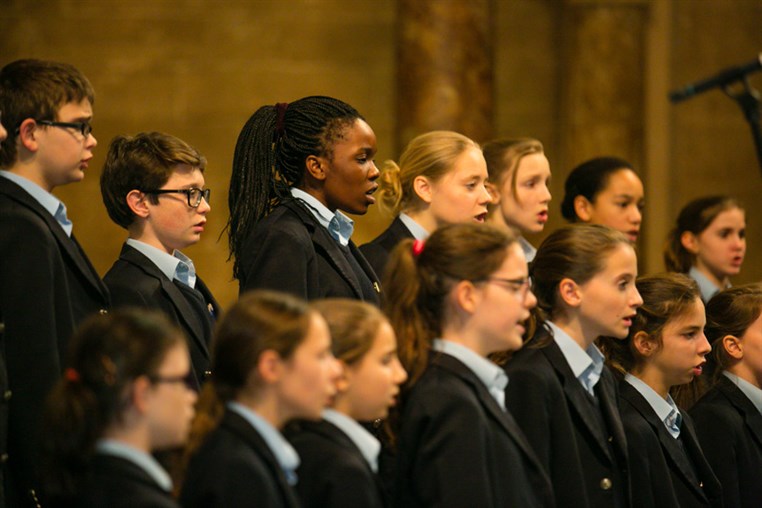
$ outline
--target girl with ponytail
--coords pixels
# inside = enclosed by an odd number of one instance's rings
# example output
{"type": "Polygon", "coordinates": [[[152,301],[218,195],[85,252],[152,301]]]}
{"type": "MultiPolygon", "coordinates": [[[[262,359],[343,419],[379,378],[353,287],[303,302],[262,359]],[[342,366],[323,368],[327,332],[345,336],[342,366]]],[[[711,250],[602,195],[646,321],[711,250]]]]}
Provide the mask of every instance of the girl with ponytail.
{"type": "Polygon", "coordinates": [[[331,339],[325,320],[303,301],[286,294],[264,291],[254,291],[242,296],[219,322],[212,345],[212,378],[204,386],[199,404],[199,414],[194,423],[188,452],[189,460],[180,498],[184,508],[231,508],[255,506],[270,507],[299,507],[293,488],[297,481],[298,454],[282,435],[281,430],[287,421],[296,418],[317,420],[335,392],[334,382],[339,373],[339,367],[331,352],[331,339]]]}
{"type": "Polygon", "coordinates": [[[123,507],[178,507],[171,495],[172,482],[168,474],[151,456],[151,452],[181,446],[187,437],[196,397],[186,341],[181,331],[159,313],[126,309],[94,317],[85,322],[72,340],[67,370],[49,398],[45,420],[44,444],[46,473],[45,497],[50,506],[123,507]]]}
{"type": "Polygon", "coordinates": [[[396,218],[384,232],[371,242],[362,246],[361,250],[378,274],[382,277],[391,251],[403,239],[412,238],[423,240],[439,227],[445,224],[477,222],[485,222],[490,196],[486,189],[487,169],[480,147],[472,140],[458,133],[450,131],[434,131],[417,136],[409,143],[402,154],[398,164],[393,161],[386,161],[382,167],[377,196],[381,207],[396,218]]]}
{"type": "Polygon", "coordinates": [[[362,215],[375,200],[372,195],[377,188],[376,180],[379,174],[373,159],[377,149],[375,133],[355,109],[342,101],[328,97],[310,96],[289,104],[283,103],[262,107],[251,116],[241,131],[235,149],[229,196],[230,217],[228,223],[230,257],[234,258],[233,274],[239,283],[241,293],[256,288],[284,291],[308,300],[327,297],[345,297],[378,303],[380,287],[375,273],[351,240],[354,222],[341,212],[362,215]]]}
{"type": "Polygon", "coordinates": [[[486,225],[462,224],[444,226],[436,230],[425,243],[408,239],[401,242],[393,252],[388,267],[384,308],[400,340],[400,359],[411,376],[403,391],[397,436],[396,506],[407,507],[432,506],[533,507],[554,505],[552,490],[547,475],[504,403],[504,390],[507,379],[501,369],[486,358],[496,351],[516,350],[522,346],[523,323],[537,300],[529,289],[526,260],[518,243],[510,233],[486,225]]]}

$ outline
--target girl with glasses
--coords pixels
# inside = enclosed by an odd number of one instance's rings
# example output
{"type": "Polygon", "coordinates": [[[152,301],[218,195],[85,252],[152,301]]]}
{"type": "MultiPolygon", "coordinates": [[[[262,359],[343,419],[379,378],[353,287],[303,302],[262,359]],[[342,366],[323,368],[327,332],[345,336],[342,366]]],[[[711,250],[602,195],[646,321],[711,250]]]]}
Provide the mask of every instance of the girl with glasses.
{"type": "Polygon", "coordinates": [[[197,395],[189,386],[193,378],[184,335],[162,315],[153,312],[127,309],[93,317],[83,325],[72,340],[67,369],[50,396],[46,412],[44,440],[46,489],[42,504],[46,506],[131,507],[178,507],[171,495],[172,482],[168,474],[151,456],[152,452],[178,447],[186,441],[197,395]]]}
{"type": "Polygon", "coordinates": [[[425,243],[403,240],[393,252],[387,270],[385,310],[400,340],[400,359],[411,376],[403,391],[396,432],[398,454],[395,490],[396,506],[409,507],[431,506],[534,507],[554,505],[550,483],[538,459],[504,403],[504,390],[507,379],[501,369],[486,358],[490,353],[521,348],[524,323],[537,300],[521,281],[527,278],[527,265],[521,248],[511,234],[485,225],[463,224],[444,226],[436,230],[425,243]]]}

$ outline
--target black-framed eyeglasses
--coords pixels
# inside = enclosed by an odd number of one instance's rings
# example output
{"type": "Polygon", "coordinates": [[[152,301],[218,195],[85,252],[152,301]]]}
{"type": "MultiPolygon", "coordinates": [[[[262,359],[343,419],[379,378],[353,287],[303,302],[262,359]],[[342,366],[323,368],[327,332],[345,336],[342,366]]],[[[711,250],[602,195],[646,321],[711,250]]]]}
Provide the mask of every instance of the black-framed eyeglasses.
{"type": "Polygon", "coordinates": [[[160,376],[158,375],[148,376],[149,381],[154,384],[177,384],[181,383],[190,389],[196,389],[197,386],[195,377],[193,372],[191,369],[187,374],[176,376],[160,376]]]}
{"type": "Polygon", "coordinates": [[[91,134],[93,130],[92,125],[88,122],[63,122],[44,120],[35,120],[35,122],[41,125],[57,127],[62,128],[70,128],[78,130],[85,138],[91,134]]]}
{"type": "Polygon", "coordinates": [[[203,189],[195,187],[188,189],[163,189],[147,190],[141,191],[147,194],[152,194],[156,195],[174,193],[186,194],[187,202],[190,207],[196,208],[201,204],[202,198],[209,204],[210,200],[210,194],[211,190],[209,188],[203,189]]]}
{"type": "Polygon", "coordinates": [[[487,277],[479,282],[494,282],[503,285],[513,291],[519,293],[523,296],[526,295],[531,283],[531,279],[528,277],[524,277],[513,279],[494,277],[487,277]]]}

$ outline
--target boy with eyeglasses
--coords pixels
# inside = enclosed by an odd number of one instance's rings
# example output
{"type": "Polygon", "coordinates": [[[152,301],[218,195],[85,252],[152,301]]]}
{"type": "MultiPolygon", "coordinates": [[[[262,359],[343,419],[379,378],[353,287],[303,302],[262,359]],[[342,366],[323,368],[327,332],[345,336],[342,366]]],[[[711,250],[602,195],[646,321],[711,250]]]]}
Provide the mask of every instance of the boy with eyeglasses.
{"type": "Polygon", "coordinates": [[[75,238],[64,204],[51,193],[56,187],[83,180],[97,142],[91,131],[93,88],[85,76],[71,65],[37,60],[17,60],[0,69],[0,109],[8,137],[0,144],[0,319],[4,324],[3,344],[10,389],[0,395],[9,406],[8,452],[0,457],[4,469],[7,506],[26,506],[38,502],[40,431],[44,401],[65,368],[67,343],[75,328],[90,314],[106,311],[109,306],[108,291],[75,238]]]}
{"type": "Polygon", "coordinates": [[[205,158],[195,149],[176,137],[155,131],[131,136],[116,136],[109,148],[100,181],[103,200],[109,215],[114,222],[128,231],[128,237],[117,260],[104,278],[112,296],[114,307],[137,306],[158,309],[164,312],[186,332],[195,380],[195,388],[199,388],[207,376],[210,363],[209,344],[215,319],[219,312],[219,306],[208,288],[196,274],[193,262],[180,251],[198,242],[206,224],[209,206],[210,190],[204,188],[205,158]]]}

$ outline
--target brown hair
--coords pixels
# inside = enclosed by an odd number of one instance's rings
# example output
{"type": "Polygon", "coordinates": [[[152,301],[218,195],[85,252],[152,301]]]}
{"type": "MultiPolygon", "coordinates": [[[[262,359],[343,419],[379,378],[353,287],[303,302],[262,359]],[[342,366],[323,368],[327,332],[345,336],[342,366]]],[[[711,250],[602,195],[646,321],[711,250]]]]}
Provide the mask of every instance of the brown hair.
{"type": "Polygon", "coordinates": [[[414,242],[409,239],[403,241],[393,250],[386,272],[384,310],[398,336],[400,361],[410,376],[409,387],[423,374],[432,340],[441,334],[442,326],[447,320],[445,304],[447,295],[458,282],[465,280],[482,281],[498,270],[508,255],[507,249],[516,239],[511,233],[487,225],[459,224],[439,228],[430,236],[422,250],[417,247],[413,252],[414,242]]]}
{"type": "Polygon", "coordinates": [[[81,101],[87,99],[94,104],[94,90],[87,78],[77,69],[70,64],[31,59],[13,61],[0,69],[0,105],[8,135],[6,139],[0,143],[0,168],[8,168],[15,164],[17,157],[16,139],[18,135],[18,129],[23,121],[29,118],[37,120],[58,121],[58,114],[61,107],[68,103],[81,101]]]}
{"type": "Polygon", "coordinates": [[[130,403],[130,385],[141,376],[151,377],[156,375],[168,352],[174,347],[186,343],[183,333],[160,312],[127,308],[92,317],[85,321],[71,340],[68,356],[68,367],[65,377],[56,384],[48,399],[43,425],[45,429],[43,444],[47,482],[46,493],[53,498],[62,498],[76,493],[78,483],[87,469],[97,441],[109,426],[122,421],[123,415],[130,403]]]}
{"type": "Polygon", "coordinates": [[[734,208],[743,209],[735,199],[725,196],[710,196],[696,199],[684,206],[678,216],[676,227],[672,229],[668,236],[663,252],[666,269],[673,272],[688,273],[696,260],[696,255],[690,252],[683,246],[681,238],[684,232],[690,232],[697,236],[710,226],[720,213],[734,208]]]}
{"type": "Polygon", "coordinates": [[[330,298],[313,302],[311,307],[322,315],[328,324],[332,340],[332,351],[335,357],[348,365],[359,362],[370,349],[382,323],[388,320],[377,307],[361,301],[342,298],[330,298]]]}
{"type": "Polygon", "coordinates": [[[394,215],[406,210],[414,210],[420,208],[423,204],[414,189],[414,180],[420,175],[436,182],[453,169],[456,159],[467,150],[471,148],[479,148],[478,144],[464,135],[450,131],[433,131],[418,136],[410,141],[402,154],[398,165],[392,161],[387,161],[383,164],[379,178],[379,189],[377,193],[379,206],[394,215]]]}
{"type": "MultiPolygon", "coordinates": [[[[117,224],[127,229],[134,221],[135,216],[126,202],[126,196],[133,190],[147,191],[161,188],[170,178],[177,165],[186,164],[203,172],[206,164],[206,159],[195,149],[180,139],[170,135],[158,132],[145,132],[131,136],[121,135],[114,138],[110,144],[100,179],[100,184],[103,201],[110,218],[117,224]]],[[[149,193],[148,199],[155,204],[158,196],[149,193]]]]}
{"type": "Polygon", "coordinates": [[[662,343],[662,332],[668,322],[683,315],[700,297],[700,291],[695,281],[686,275],[675,273],[665,273],[639,278],[636,282],[636,286],[643,300],[642,306],[638,308],[636,316],[631,327],[627,338],[623,340],[606,337],[599,338],[599,345],[606,356],[610,366],[622,374],[631,371],[643,361],[632,343],[632,338],[639,332],[644,332],[661,347],[662,343]]]}
{"type": "Polygon", "coordinates": [[[706,304],[707,322],[705,330],[706,337],[712,345],[713,351],[713,358],[716,362],[716,376],[738,361],[727,354],[722,341],[725,336],[730,335],[741,338],[752,324],[757,320],[762,312],[762,284],[755,283],[729,288],[718,293],[706,304]]]}
{"type": "Polygon", "coordinates": [[[288,359],[302,342],[309,331],[312,310],[305,301],[290,295],[273,291],[255,290],[244,294],[224,315],[217,325],[211,347],[212,365],[212,377],[203,387],[199,400],[195,419],[192,424],[189,442],[185,452],[185,462],[198,449],[206,435],[216,427],[224,411],[224,404],[234,399],[246,387],[262,353],[267,350],[274,350],[284,359],[288,359]]]}
{"type": "MultiPolygon", "coordinates": [[[[495,140],[485,143],[483,147],[483,153],[487,164],[489,176],[488,181],[499,188],[510,178],[511,182],[511,193],[516,197],[516,191],[518,168],[523,158],[528,155],[535,154],[544,154],[542,142],[532,138],[516,138],[495,140]]],[[[497,208],[492,203],[489,207],[491,212],[497,208]]]]}

